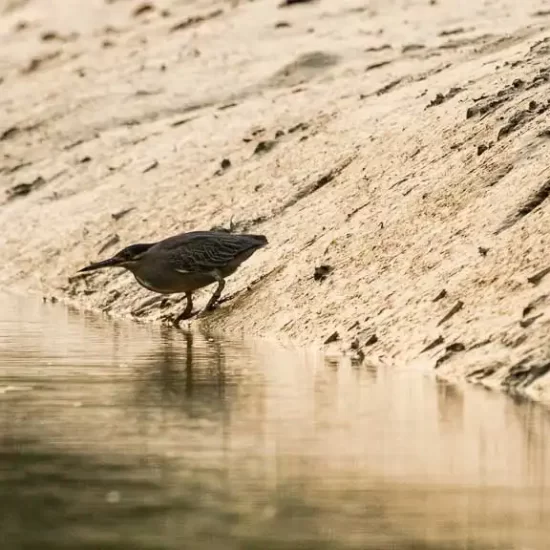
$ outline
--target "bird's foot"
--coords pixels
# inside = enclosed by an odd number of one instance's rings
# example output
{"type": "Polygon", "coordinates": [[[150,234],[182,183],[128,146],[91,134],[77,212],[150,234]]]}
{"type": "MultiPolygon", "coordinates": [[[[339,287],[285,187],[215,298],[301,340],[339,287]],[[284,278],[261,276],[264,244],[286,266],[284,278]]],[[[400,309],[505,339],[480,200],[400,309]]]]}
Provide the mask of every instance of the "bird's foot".
{"type": "Polygon", "coordinates": [[[160,318],[161,323],[164,325],[173,325],[175,321],[176,317],[175,316],[171,314],[166,314],[168,315],[162,315],[160,318]]]}
{"type": "Polygon", "coordinates": [[[237,297],[238,293],[239,292],[236,292],[232,294],[229,294],[220,298],[216,303],[217,308],[218,307],[225,303],[230,301],[237,297]]]}
{"type": "Polygon", "coordinates": [[[198,319],[202,319],[209,316],[212,312],[216,310],[219,306],[218,304],[214,304],[214,305],[207,307],[206,306],[198,313],[197,318],[198,319]]]}
{"type": "Polygon", "coordinates": [[[199,311],[195,311],[188,314],[176,316],[171,314],[165,315],[161,317],[162,323],[174,326],[174,327],[179,328],[182,321],[188,320],[198,315],[199,311]]]}
{"type": "Polygon", "coordinates": [[[219,302],[215,302],[210,304],[206,304],[208,305],[204,308],[204,311],[213,311],[218,308],[219,308],[219,302]]]}

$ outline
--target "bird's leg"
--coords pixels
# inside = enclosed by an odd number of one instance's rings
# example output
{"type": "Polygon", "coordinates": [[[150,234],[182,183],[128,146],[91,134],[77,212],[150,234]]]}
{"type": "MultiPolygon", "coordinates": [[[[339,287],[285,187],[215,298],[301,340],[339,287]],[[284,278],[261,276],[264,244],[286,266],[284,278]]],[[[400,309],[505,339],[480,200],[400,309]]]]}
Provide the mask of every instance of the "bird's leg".
{"type": "Polygon", "coordinates": [[[205,308],[205,311],[209,311],[214,309],[214,306],[219,299],[223,290],[225,286],[225,281],[218,271],[214,271],[212,274],[217,282],[218,286],[211,297],[205,308]]]}
{"type": "Polygon", "coordinates": [[[192,296],[192,292],[186,292],[185,296],[187,301],[186,306],[183,312],[174,319],[173,324],[177,327],[179,327],[180,322],[187,319],[191,317],[193,307],[192,296]]]}

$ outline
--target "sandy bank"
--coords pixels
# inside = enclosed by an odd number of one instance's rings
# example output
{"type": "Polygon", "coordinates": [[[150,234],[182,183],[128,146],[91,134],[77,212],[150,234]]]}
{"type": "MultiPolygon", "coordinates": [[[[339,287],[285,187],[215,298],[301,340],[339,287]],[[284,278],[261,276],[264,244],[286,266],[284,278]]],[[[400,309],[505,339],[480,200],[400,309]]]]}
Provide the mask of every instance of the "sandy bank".
{"type": "MultiPolygon", "coordinates": [[[[122,272],[99,273],[84,279],[69,278],[86,263],[130,243],[162,238],[177,232],[235,223],[236,229],[264,233],[271,245],[258,253],[228,283],[226,293],[235,297],[207,319],[213,327],[259,335],[278,335],[321,345],[332,336],[333,346],[369,360],[391,364],[417,361],[431,364],[444,378],[467,379],[550,402],[550,347],[546,340],[550,322],[549,228],[550,60],[550,14],[542,2],[505,0],[484,4],[462,0],[382,1],[322,1],[283,8],[271,0],[238,3],[207,1],[0,0],[0,187],[1,284],[66,298],[119,316],[138,311],[140,319],[156,320],[181,305],[139,307],[151,295],[122,272]],[[324,280],[314,280],[315,267],[331,266],[324,280]]],[[[208,300],[203,292],[196,304],[208,300]]]]}

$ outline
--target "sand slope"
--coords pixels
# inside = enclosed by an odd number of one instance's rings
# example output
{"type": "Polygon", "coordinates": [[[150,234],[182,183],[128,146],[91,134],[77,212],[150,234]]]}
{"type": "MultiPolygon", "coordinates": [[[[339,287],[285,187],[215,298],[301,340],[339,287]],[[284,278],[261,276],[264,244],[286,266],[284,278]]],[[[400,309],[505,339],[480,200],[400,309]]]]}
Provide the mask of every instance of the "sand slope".
{"type": "MultiPolygon", "coordinates": [[[[181,231],[229,224],[232,217],[236,230],[267,234],[271,246],[257,253],[227,285],[228,302],[202,322],[214,328],[293,339],[343,349],[366,361],[431,365],[445,378],[469,379],[550,402],[550,349],[546,336],[550,326],[549,223],[550,169],[548,159],[550,139],[550,6],[541,1],[497,0],[481,4],[472,0],[373,1],[327,0],[280,8],[277,2],[155,1],[4,0],[0,2],[0,186],[1,282],[6,286],[54,295],[118,315],[137,313],[140,319],[155,320],[182,307],[177,303],[140,307],[151,296],[125,272],[104,272],[85,278],[71,278],[77,268],[133,242],[156,240],[181,231]],[[315,267],[331,266],[325,280],[314,280],[315,267]]],[[[202,291],[197,306],[208,299],[202,291]]]]}

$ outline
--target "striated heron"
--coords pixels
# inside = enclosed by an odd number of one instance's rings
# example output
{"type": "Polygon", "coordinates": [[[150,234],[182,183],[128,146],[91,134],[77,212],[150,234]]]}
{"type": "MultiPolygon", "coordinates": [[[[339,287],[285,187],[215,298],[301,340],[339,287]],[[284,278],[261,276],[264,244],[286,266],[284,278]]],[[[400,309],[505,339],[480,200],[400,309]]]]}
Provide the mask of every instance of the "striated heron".
{"type": "Polygon", "coordinates": [[[217,286],[204,310],[212,310],[219,299],[225,285],[225,278],[232,274],[257,250],[269,244],[264,235],[235,234],[219,231],[197,231],[176,235],[155,243],[134,244],[123,249],[109,259],[90,264],[78,272],[84,272],[107,267],[122,267],[133,273],[137,282],[148,290],[162,294],[185,293],[187,301],[185,309],[173,322],[177,326],[183,320],[191,317],[193,308],[192,293],[196,290],[216,282],[217,286]]]}

